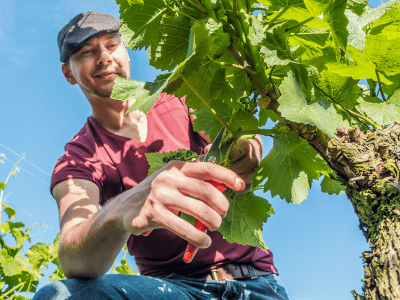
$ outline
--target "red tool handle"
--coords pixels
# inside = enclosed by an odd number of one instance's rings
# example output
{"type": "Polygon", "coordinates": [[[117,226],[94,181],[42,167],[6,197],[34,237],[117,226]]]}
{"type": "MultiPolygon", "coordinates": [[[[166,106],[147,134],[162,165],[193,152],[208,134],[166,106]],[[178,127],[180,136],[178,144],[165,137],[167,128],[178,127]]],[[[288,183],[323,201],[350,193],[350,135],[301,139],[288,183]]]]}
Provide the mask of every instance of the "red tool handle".
{"type": "MultiPolygon", "coordinates": [[[[194,245],[190,243],[189,242],[183,258],[186,263],[190,263],[193,259],[198,250],[198,248],[194,245]]],[[[210,180],[205,180],[205,182],[207,182],[211,184],[215,187],[221,192],[224,192],[226,189],[225,185],[221,183],[210,180]]],[[[207,232],[207,228],[203,223],[196,219],[195,226],[195,228],[203,232],[207,232]]]]}

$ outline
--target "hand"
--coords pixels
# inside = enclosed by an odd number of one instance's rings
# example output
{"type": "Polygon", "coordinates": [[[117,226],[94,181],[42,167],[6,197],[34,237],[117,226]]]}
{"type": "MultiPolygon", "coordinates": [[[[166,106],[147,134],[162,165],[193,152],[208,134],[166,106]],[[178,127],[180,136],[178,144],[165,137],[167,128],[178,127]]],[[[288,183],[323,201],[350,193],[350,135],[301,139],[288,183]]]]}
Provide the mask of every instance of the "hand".
{"type": "Polygon", "coordinates": [[[177,216],[180,211],[191,215],[203,223],[209,230],[214,231],[221,225],[222,219],[229,207],[229,203],[225,196],[209,183],[202,180],[211,180],[220,182],[237,191],[242,191],[246,183],[234,172],[216,164],[204,162],[187,162],[173,161],[147,178],[123,196],[119,197],[120,201],[116,204],[116,212],[120,217],[120,226],[135,235],[139,235],[144,232],[158,228],[168,229],[199,248],[207,248],[211,243],[210,237],[205,233],[198,230],[192,225],[177,216]]]}
{"type": "MultiPolygon", "coordinates": [[[[231,149],[230,156],[232,157],[233,161],[229,169],[233,171],[241,177],[246,184],[245,189],[238,193],[243,193],[247,192],[251,189],[252,183],[252,178],[254,174],[256,168],[258,167],[261,160],[263,149],[263,144],[261,138],[257,135],[255,139],[238,139],[237,144],[231,149]]],[[[212,145],[208,145],[205,149],[206,154],[212,145]]]]}

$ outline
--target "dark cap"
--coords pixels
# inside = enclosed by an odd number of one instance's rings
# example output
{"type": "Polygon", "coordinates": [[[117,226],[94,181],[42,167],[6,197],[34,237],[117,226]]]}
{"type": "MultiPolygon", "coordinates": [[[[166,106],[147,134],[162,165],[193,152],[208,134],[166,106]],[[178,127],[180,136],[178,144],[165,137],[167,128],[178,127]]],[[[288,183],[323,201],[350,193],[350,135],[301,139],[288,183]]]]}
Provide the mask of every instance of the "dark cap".
{"type": "Polygon", "coordinates": [[[90,11],[88,12],[84,12],[79,14],[69,21],[60,31],[58,35],[58,45],[60,53],[60,61],[65,63],[70,56],[75,53],[90,39],[97,35],[104,33],[115,32],[119,30],[120,26],[120,20],[108,14],[90,11]]]}

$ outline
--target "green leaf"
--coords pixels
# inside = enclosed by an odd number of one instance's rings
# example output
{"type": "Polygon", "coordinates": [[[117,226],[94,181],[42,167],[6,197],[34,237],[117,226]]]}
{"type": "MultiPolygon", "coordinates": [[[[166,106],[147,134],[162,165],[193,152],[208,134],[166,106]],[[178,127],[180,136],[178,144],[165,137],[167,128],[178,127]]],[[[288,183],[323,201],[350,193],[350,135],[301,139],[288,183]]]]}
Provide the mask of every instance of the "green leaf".
{"type": "Polygon", "coordinates": [[[0,182],[0,191],[5,189],[6,185],[6,183],[2,182],[0,182]]]}
{"type": "Polygon", "coordinates": [[[322,99],[307,99],[298,82],[294,79],[293,75],[289,74],[284,80],[281,86],[280,85],[281,96],[278,100],[280,105],[278,109],[282,114],[283,117],[295,122],[313,125],[325,133],[332,138],[336,131],[336,127],[344,121],[331,104],[322,99]]]}
{"type": "Polygon", "coordinates": [[[270,191],[272,197],[278,194],[280,198],[292,203],[299,204],[307,197],[308,190],[311,186],[312,180],[319,178],[319,174],[329,174],[330,169],[323,160],[307,142],[306,140],[298,138],[296,134],[292,132],[287,134],[275,135],[273,147],[266,157],[262,160],[253,177],[253,185],[256,186],[267,179],[264,185],[264,191],[270,191]]]}
{"type": "Polygon", "coordinates": [[[261,109],[259,113],[259,126],[261,127],[265,126],[269,118],[272,122],[275,122],[281,120],[281,119],[274,111],[266,109],[261,109]]]}
{"type": "Polygon", "coordinates": [[[221,225],[218,230],[229,243],[233,243],[235,242],[242,245],[249,245],[266,249],[268,249],[263,240],[262,235],[262,227],[264,222],[266,222],[268,217],[274,212],[272,207],[267,200],[257,196],[251,192],[248,193],[234,196],[233,198],[228,197],[230,204],[228,212],[221,225]]]}
{"type": "Polygon", "coordinates": [[[186,96],[186,105],[191,108],[196,110],[203,107],[205,102],[209,102],[213,98],[214,92],[211,87],[213,81],[216,77],[217,72],[222,66],[214,61],[222,56],[227,50],[230,44],[229,34],[223,32],[222,25],[217,23],[212,19],[196,21],[192,28],[194,35],[194,46],[195,50],[194,54],[183,63],[173,74],[172,79],[180,76],[184,81],[178,90],[174,94],[179,97],[186,96]]]}
{"type": "Polygon", "coordinates": [[[124,78],[115,78],[115,84],[113,88],[110,98],[123,101],[135,99],[134,103],[127,112],[128,113],[134,110],[139,110],[147,114],[151,107],[159,96],[168,83],[167,79],[151,82],[138,81],[124,78]]]}
{"type": "Polygon", "coordinates": [[[26,226],[21,222],[13,222],[7,221],[2,224],[0,224],[0,232],[4,233],[2,234],[4,235],[15,229],[23,228],[26,226]]]}
{"type": "Polygon", "coordinates": [[[15,217],[15,211],[12,207],[7,205],[3,203],[2,202],[2,206],[4,210],[8,216],[9,219],[14,219],[15,217]]]}
{"type": "Polygon", "coordinates": [[[368,4],[368,0],[347,0],[347,7],[345,8],[352,10],[355,14],[360,15],[363,13],[364,9],[368,4]]]}
{"type": "Polygon", "coordinates": [[[304,0],[304,2],[307,8],[315,18],[323,13],[323,20],[329,24],[331,31],[332,36],[336,47],[340,48],[344,51],[346,50],[348,34],[347,28],[348,20],[344,14],[346,7],[347,0],[304,0]]]}
{"type": "Polygon", "coordinates": [[[275,26],[271,29],[265,32],[265,38],[262,43],[261,52],[264,58],[264,62],[270,67],[276,64],[279,65],[286,65],[288,61],[292,61],[290,47],[288,43],[285,29],[289,26],[291,26],[287,23],[283,23],[275,26]]]}
{"type": "Polygon", "coordinates": [[[362,27],[366,25],[372,24],[378,21],[383,14],[387,11],[396,6],[400,4],[398,0],[390,0],[383,3],[375,9],[371,9],[367,10],[364,14],[360,16],[359,21],[362,27]]]}
{"type": "Polygon", "coordinates": [[[195,226],[196,218],[192,216],[185,213],[181,212],[180,217],[184,220],[188,222],[192,225],[195,226]]]}
{"type": "Polygon", "coordinates": [[[296,50],[298,54],[299,62],[303,64],[307,64],[312,65],[319,69],[328,61],[336,61],[336,57],[332,51],[326,51],[330,48],[327,42],[329,37],[329,33],[300,33],[296,34],[292,34],[289,38],[290,46],[299,46],[296,50]]]}
{"type": "Polygon", "coordinates": [[[39,270],[42,264],[44,263],[52,257],[48,254],[49,246],[45,244],[41,243],[39,243],[34,245],[26,252],[26,256],[28,257],[33,269],[35,269],[39,270]]]}
{"type": "Polygon", "coordinates": [[[180,15],[162,19],[159,29],[157,39],[155,39],[148,51],[151,65],[161,70],[166,70],[171,71],[180,63],[185,60],[188,49],[189,39],[191,24],[189,19],[180,15]]]}
{"type": "Polygon", "coordinates": [[[385,103],[388,104],[393,104],[400,105],[400,89],[398,90],[396,90],[393,94],[385,103]]]}
{"type": "Polygon", "coordinates": [[[184,149],[179,149],[178,151],[166,152],[161,152],[145,153],[148,162],[150,167],[148,172],[148,176],[160,169],[164,166],[170,161],[172,160],[189,161],[196,161],[197,159],[200,155],[192,151],[184,149]]]}
{"type": "Polygon", "coordinates": [[[349,10],[345,10],[345,14],[349,22],[348,26],[347,24],[347,29],[349,34],[348,39],[348,44],[351,45],[361,51],[363,51],[365,46],[366,40],[366,35],[361,24],[359,23],[358,19],[358,15],[349,10]]]}
{"type": "Polygon", "coordinates": [[[8,252],[6,249],[2,249],[0,253],[0,264],[2,267],[5,276],[11,276],[19,274],[23,270],[22,257],[20,253],[13,257],[9,256],[8,252]]]}
{"type": "Polygon", "coordinates": [[[375,65],[377,70],[380,72],[384,72],[387,76],[392,76],[396,75],[400,73],[400,52],[397,39],[389,39],[383,35],[376,36],[367,36],[366,40],[367,40],[364,52],[370,59],[375,65]]]}
{"type": "Polygon", "coordinates": [[[373,23],[373,24],[370,29],[370,33],[371,35],[375,35],[382,34],[392,39],[394,38],[398,38],[398,37],[400,33],[400,5],[394,7],[387,11],[381,16],[377,22],[373,23]]]}
{"type": "Polygon", "coordinates": [[[335,194],[337,195],[341,193],[345,193],[345,187],[338,181],[333,179],[329,176],[325,175],[322,181],[321,182],[321,191],[330,195],[335,194]]]}
{"type": "MultiPolygon", "coordinates": [[[[233,115],[233,109],[226,104],[222,102],[213,102],[212,106],[217,114],[222,120],[228,124],[231,129],[237,131],[241,126],[242,130],[258,130],[258,120],[250,113],[240,110],[233,115]]],[[[222,127],[222,123],[218,119],[206,106],[201,109],[193,112],[196,117],[194,121],[193,128],[196,131],[205,131],[205,135],[210,137],[213,141],[222,127]]]]}
{"type": "Polygon", "coordinates": [[[167,9],[163,1],[157,0],[129,0],[127,4],[126,2],[120,7],[121,21],[121,27],[119,32],[125,45],[126,46],[132,49],[142,49],[143,47],[148,48],[155,39],[156,41],[159,31],[160,23],[163,15],[167,9]]]}
{"type": "Polygon", "coordinates": [[[260,45],[264,39],[263,26],[260,21],[253,17],[250,17],[249,20],[249,33],[248,38],[251,44],[254,45],[260,45]]]}
{"type": "Polygon", "coordinates": [[[137,271],[131,268],[128,263],[126,259],[121,259],[121,266],[116,267],[116,269],[115,269],[118,274],[133,275],[137,275],[137,271]]]}
{"type": "Polygon", "coordinates": [[[384,126],[391,124],[400,120],[400,107],[384,103],[372,103],[364,101],[361,97],[358,101],[359,105],[357,107],[358,110],[366,114],[366,116],[379,124],[384,126]]]}
{"type": "Polygon", "coordinates": [[[356,104],[357,104],[357,100],[361,94],[360,88],[358,85],[358,80],[354,80],[350,77],[343,77],[335,73],[327,71],[323,71],[320,75],[321,75],[321,79],[316,85],[337,102],[347,109],[353,109],[356,104]]]}
{"type": "MultiPolygon", "coordinates": [[[[353,60],[349,62],[345,63],[331,62],[326,63],[326,66],[329,71],[336,73],[343,77],[351,76],[354,79],[364,79],[369,78],[377,81],[376,71],[377,67],[370,57],[367,56],[366,53],[360,51],[354,47],[350,45],[348,45],[347,49],[349,53],[353,60]]],[[[384,74],[380,73],[381,82],[388,84],[392,84],[392,82],[386,78],[384,74]]],[[[366,49],[368,45],[367,43],[366,49]]]]}

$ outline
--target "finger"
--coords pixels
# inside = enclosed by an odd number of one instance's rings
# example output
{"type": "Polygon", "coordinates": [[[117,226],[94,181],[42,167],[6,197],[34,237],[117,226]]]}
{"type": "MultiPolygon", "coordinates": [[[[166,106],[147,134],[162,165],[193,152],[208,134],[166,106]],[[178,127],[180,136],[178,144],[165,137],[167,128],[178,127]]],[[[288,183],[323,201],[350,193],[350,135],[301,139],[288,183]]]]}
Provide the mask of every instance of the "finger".
{"type": "MultiPolygon", "coordinates": [[[[248,157],[244,157],[241,159],[233,162],[230,167],[230,170],[234,171],[235,173],[240,175],[242,179],[243,179],[242,173],[243,174],[247,174],[254,173],[255,169],[259,166],[258,160],[253,160],[248,157]]],[[[245,182],[247,182],[246,179],[245,182]]]]}
{"type": "MultiPolygon", "coordinates": [[[[218,229],[222,222],[222,216],[204,202],[200,200],[187,196],[182,195],[178,192],[174,193],[172,191],[171,195],[172,197],[166,201],[165,206],[168,210],[178,210],[183,212],[194,217],[203,223],[209,230],[214,231],[218,229]]],[[[224,196],[220,193],[223,198],[224,196]]],[[[228,204],[229,207],[229,201],[228,204]]]]}
{"type": "Polygon", "coordinates": [[[205,233],[197,229],[192,225],[184,220],[178,217],[172,213],[167,210],[161,210],[159,214],[162,214],[162,220],[160,224],[163,228],[167,229],[199,248],[206,248],[210,246],[211,242],[211,238],[205,233]]]}
{"type": "Polygon", "coordinates": [[[181,194],[185,196],[187,195],[196,199],[203,201],[220,215],[220,216],[225,215],[229,207],[229,202],[223,194],[214,186],[210,183],[201,181],[197,179],[190,178],[186,178],[179,181],[176,186],[181,194]]]}
{"type": "Polygon", "coordinates": [[[185,176],[202,180],[212,180],[218,182],[223,183],[232,189],[239,191],[244,188],[245,182],[233,171],[218,165],[207,162],[200,162],[196,163],[185,163],[180,166],[181,171],[185,176]]]}
{"type": "Polygon", "coordinates": [[[251,157],[251,145],[246,140],[238,139],[234,147],[232,149],[230,153],[231,158],[232,156],[233,161],[236,161],[241,159],[245,157],[250,155],[251,157]]]}

